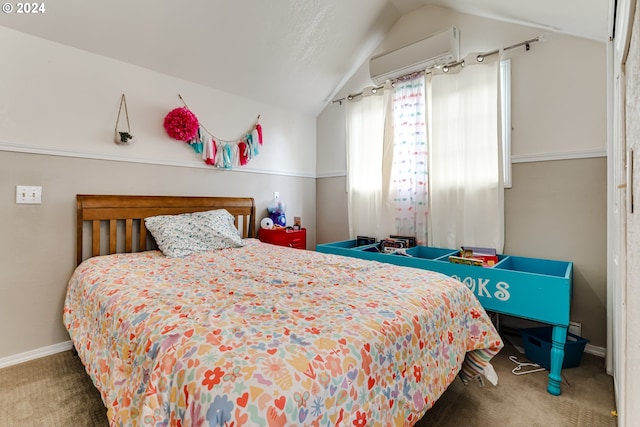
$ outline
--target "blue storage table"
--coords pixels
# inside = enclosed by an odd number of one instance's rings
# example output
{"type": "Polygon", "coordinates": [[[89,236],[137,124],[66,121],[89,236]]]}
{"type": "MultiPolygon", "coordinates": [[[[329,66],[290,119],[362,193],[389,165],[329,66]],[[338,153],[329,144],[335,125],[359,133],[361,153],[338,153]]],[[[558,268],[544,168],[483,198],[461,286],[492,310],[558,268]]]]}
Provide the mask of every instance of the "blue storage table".
{"type": "Polygon", "coordinates": [[[485,267],[451,263],[447,260],[450,255],[458,255],[459,250],[421,246],[406,249],[408,256],[378,252],[376,244],[356,246],[356,240],[343,241],[317,245],[316,250],[323,253],[334,254],[435,271],[451,276],[462,282],[474,293],[485,310],[532,320],[552,325],[552,346],[550,352],[551,365],[547,390],[554,395],[560,395],[561,373],[564,357],[564,350],[569,322],[573,266],[572,262],[503,255],[498,255],[498,262],[492,267],[485,267]]]}

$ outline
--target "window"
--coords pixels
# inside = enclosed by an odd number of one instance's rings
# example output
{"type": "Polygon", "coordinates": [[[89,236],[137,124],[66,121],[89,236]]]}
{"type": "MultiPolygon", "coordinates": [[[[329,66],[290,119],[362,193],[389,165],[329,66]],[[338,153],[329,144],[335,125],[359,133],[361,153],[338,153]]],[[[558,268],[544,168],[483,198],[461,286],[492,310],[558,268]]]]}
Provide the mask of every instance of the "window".
{"type": "Polygon", "coordinates": [[[389,95],[387,102],[373,103],[372,94],[349,103],[347,109],[347,146],[349,209],[349,227],[352,238],[360,234],[379,237],[389,235],[384,229],[390,222],[395,229],[394,234],[414,235],[423,244],[442,247],[457,247],[463,244],[492,247],[501,250],[503,245],[502,198],[503,185],[510,186],[511,177],[510,146],[510,62],[489,61],[482,64],[475,64],[455,73],[435,73],[403,80],[383,93],[389,95]],[[387,128],[384,111],[393,112],[392,127],[387,128]],[[375,150],[375,158],[369,155],[375,150]]]}

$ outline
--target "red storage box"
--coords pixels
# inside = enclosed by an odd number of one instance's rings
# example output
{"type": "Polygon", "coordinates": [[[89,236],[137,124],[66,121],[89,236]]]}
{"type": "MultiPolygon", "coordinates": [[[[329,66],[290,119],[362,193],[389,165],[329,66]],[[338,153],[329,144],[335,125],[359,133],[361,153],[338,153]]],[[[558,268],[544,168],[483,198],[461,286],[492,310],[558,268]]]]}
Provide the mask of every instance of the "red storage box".
{"type": "Polygon", "coordinates": [[[258,232],[258,237],[261,242],[282,246],[287,246],[299,249],[306,249],[306,229],[304,228],[297,230],[292,230],[283,228],[269,229],[261,228],[258,232]]]}

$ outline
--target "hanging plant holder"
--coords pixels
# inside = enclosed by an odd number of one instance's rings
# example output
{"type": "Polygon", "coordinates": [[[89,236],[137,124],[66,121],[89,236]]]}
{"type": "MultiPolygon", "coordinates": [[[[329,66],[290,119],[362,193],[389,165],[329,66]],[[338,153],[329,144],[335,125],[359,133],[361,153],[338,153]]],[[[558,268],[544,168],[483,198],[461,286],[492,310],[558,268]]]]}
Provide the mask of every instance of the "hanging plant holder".
{"type": "Polygon", "coordinates": [[[132,135],[130,125],[125,95],[122,93],[121,101],[116,122],[114,134],[114,142],[119,145],[131,145],[135,140],[134,136],[132,135]],[[127,130],[118,130],[121,113],[124,106],[124,108],[127,126],[127,130]]]}

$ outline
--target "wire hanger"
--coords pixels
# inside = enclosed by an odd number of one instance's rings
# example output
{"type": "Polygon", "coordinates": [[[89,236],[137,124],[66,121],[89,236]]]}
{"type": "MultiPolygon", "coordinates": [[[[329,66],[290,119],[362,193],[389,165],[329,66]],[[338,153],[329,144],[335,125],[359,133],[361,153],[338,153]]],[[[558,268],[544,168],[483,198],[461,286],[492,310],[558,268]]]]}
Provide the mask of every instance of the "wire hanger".
{"type": "Polygon", "coordinates": [[[510,371],[515,375],[522,375],[537,372],[543,371],[546,369],[535,363],[523,362],[519,362],[516,356],[511,355],[508,359],[517,364],[517,366],[510,371]],[[531,367],[531,369],[522,370],[523,367],[531,367]]]}

